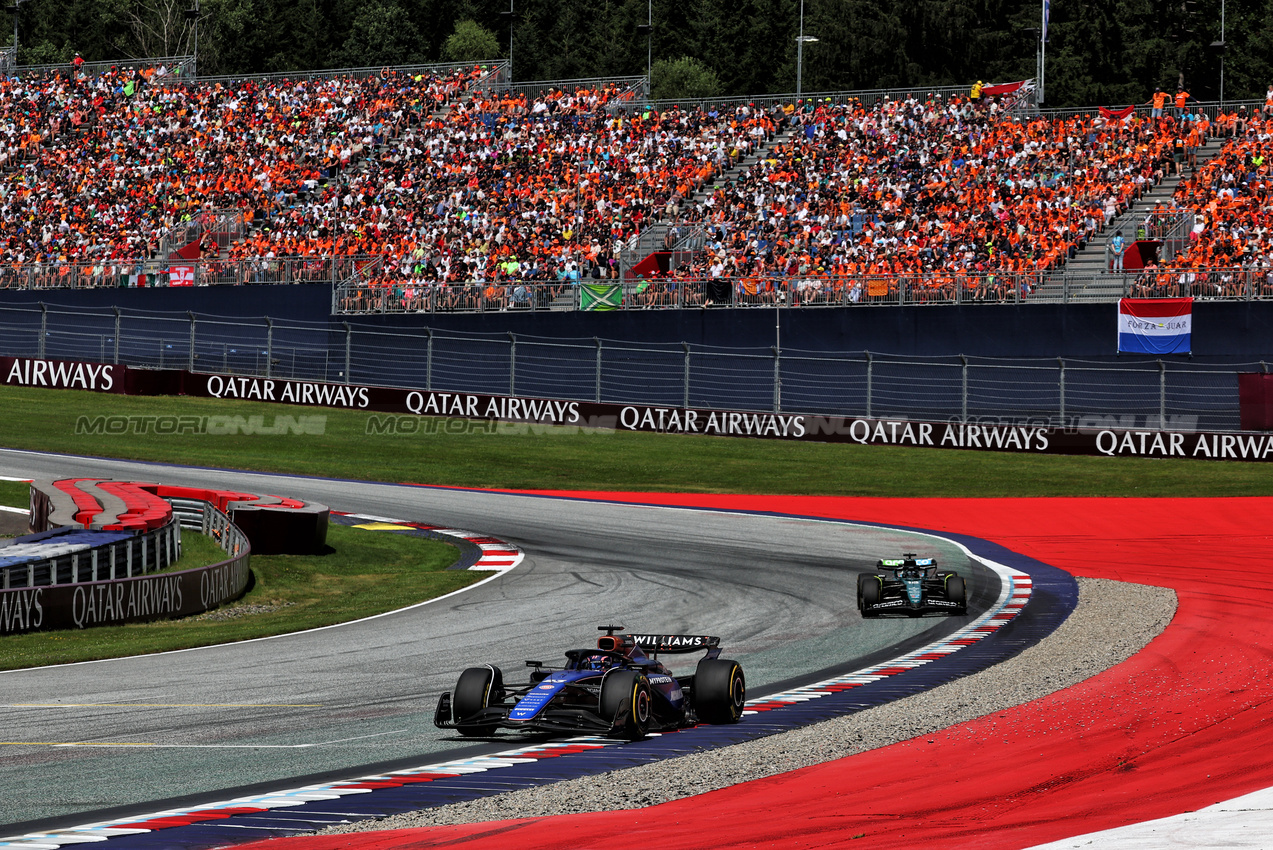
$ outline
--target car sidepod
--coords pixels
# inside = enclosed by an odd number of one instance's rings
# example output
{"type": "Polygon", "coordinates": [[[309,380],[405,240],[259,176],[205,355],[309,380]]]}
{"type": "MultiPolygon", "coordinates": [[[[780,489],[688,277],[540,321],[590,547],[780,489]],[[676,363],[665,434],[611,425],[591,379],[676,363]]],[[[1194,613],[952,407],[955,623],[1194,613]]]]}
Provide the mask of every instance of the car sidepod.
{"type": "Polygon", "coordinates": [[[529,689],[508,712],[506,726],[513,728],[520,724],[534,726],[550,720],[554,724],[562,719],[548,717],[558,709],[596,712],[596,690],[602,675],[597,671],[554,671],[529,689]]]}

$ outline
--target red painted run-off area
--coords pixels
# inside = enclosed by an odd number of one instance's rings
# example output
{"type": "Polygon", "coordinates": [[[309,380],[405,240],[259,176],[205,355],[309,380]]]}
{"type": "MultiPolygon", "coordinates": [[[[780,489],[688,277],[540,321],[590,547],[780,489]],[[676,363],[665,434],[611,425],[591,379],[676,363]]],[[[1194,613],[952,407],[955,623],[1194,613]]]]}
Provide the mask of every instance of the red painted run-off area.
{"type": "MultiPolygon", "coordinates": [[[[765,511],[896,524],[976,535],[1080,575],[1170,587],[1179,595],[1178,613],[1165,632],[1131,660],[1081,684],[1020,707],[882,749],[648,809],[390,832],[279,840],[251,846],[300,850],[417,848],[461,845],[466,848],[543,848],[623,846],[675,847],[1017,848],[1196,809],[1273,784],[1273,591],[1273,499],[1001,499],[970,500],[707,496],[650,494],[586,494],[592,498],[765,511]]],[[[1119,621],[1108,622],[1109,641],[1119,640],[1119,621]]]]}

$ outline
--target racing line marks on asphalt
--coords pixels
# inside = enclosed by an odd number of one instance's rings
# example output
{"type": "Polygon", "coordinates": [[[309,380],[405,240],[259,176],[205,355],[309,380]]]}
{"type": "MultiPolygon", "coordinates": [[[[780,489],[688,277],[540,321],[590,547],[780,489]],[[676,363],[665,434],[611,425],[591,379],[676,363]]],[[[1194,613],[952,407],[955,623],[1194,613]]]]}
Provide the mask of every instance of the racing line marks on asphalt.
{"type": "MultiPolygon", "coordinates": [[[[264,831],[279,836],[309,832],[326,824],[378,816],[403,810],[401,801],[387,799],[382,806],[343,806],[348,812],[312,811],[315,817],[282,819],[273,812],[366,794],[390,795],[436,781],[451,786],[471,776],[543,762],[564,756],[586,757],[626,746],[629,742],[595,736],[583,736],[563,741],[534,744],[486,756],[456,760],[240,798],[193,808],[158,812],[138,819],[118,820],[0,840],[0,847],[55,850],[65,846],[178,827],[205,828],[188,840],[206,847],[210,829],[240,829],[244,840],[255,840],[247,831],[264,831]]],[[[943,659],[996,633],[1019,615],[1031,598],[1033,586],[1031,575],[977,555],[957,541],[951,541],[1000,577],[1000,593],[994,605],[973,621],[942,639],[885,662],[809,685],[748,701],[743,716],[780,722],[747,732],[748,723],[733,727],[701,727],[649,736],[642,744],[667,741],[674,749],[688,731],[703,739],[720,738],[722,743],[767,735],[816,722],[821,716],[796,717],[801,709],[818,708],[821,701],[914,670],[943,659]],[[742,737],[729,732],[742,729],[742,737]]],[[[517,547],[480,534],[352,513],[349,518],[441,535],[460,537],[482,548],[482,557],[468,569],[505,571],[519,564],[524,556],[517,547]]],[[[819,714],[833,716],[859,710],[864,706],[852,705],[819,714]]],[[[236,843],[234,833],[222,832],[215,837],[227,843],[236,843]]],[[[183,840],[174,832],[171,846],[183,846],[183,840]]],[[[516,780],[509,776],[506,790],[513,790],[516,780]]],[[[658,758],[685,753],[683,748],[658,758]]],[[[522,787],[541,783],[532,779],[522,787]]],[[[631,763],[651,760],[648,755],[631,763]]]]}

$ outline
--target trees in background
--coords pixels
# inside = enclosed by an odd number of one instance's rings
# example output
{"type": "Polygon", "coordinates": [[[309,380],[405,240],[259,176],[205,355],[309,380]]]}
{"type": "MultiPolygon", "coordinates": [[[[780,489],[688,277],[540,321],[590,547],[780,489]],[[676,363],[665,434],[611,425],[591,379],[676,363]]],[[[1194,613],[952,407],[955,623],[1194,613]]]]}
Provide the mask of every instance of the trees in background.
{"type": "MultiPolygon", "coordinates": [[[[553,79],[642,74],[646,71],[646,15],[653,12],[652,57],[669,84],[686,93],[701,85],[725,95],[794,91],[800,0],[511,0],[492,0],[199,0],[198,39],[202,75],[506,58],[511,28],[515,79],[553,79]]],[[[960,84],[1034,77],[1040,0],[804,0],[804,31],[820,40],[805,45],[802,82],[805,91],[960,84]]],[[[1053,0],[1047,59],[1047,101],[1051,106],[1142,103],[1157,85],[1172,91],[1179,80],[1200,100],[1219,97],[1220,53],[1209,46],[1220,39],[1220,0],[1053,0]]],[[[21,64],[67,61],[78,49],[89,61],[189,53],[193,45],[195,0],[26,0],[17,8],[21,64]]],[[[1226,0],[1225,98],[1261,97],[1273,75],[1273,0],[1226,0]]],[[[0,33],[12,32],[12,11],[0,11],[0,33]]]]}
{"type": "Polygon", "coordinates": [[[691,57],[682,57],[674,61],[661,60],[653,64],[651,72],[651,95],[653,100],[661,100],[685,98],[708,98],[720,96],[723,92],[721,83],[717,75],[700,61],[691,57]]]}

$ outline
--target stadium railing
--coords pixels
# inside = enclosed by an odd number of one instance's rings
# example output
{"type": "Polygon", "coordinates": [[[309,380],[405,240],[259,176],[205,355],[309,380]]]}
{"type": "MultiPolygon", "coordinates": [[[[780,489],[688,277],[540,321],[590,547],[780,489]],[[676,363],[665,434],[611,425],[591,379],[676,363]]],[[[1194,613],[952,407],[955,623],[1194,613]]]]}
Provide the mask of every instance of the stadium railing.
{"type": "Polygon", "coordinates": [[[314,283],[332,285],[356,279],[359,269],[378,266],[383,257],[355,257],[269,258],[193,260],[153,258],[103,261],[92,263],[41,263],[18,266],[0,266],[0,288],[68,290],[97,288],[314,283]]]}
{"type": "Polygon", "coordinates": [[[240,209],[202,210],[189,220],[179,223],[161,235],[158,240],[160,256],[166,256],[187,246],[194,242],[206,242],[205,237],[209,237],[217,246],[219,252],[244,237],[248,229],[244,211],[240,209]]]}
{"type": "Polygon", "coordinates": [[[865,306],[939,305],[986,303],[1029,303],[1033,300],[1068,303],[1107,301],[1121,297],[1195,297],[1219,300],[1244,301],[1273,299],[1273,270],[1241,267],[1195,269],[1152,266],[1142,270],[1050,276],[1045,272],[972,275],[947,274],[746,276],[742,277],[658,277],[627,279],[504,280],[442,283],[397,275],[383,256],[220,259],[208,260],[154,259],[77,264],[55,263],[0,267],[0,288],[43,290],[272,284],[322,284],[331,286],[333,315],[560,310],[624,310],[773,307],[798,308],[865,306]]]}
{"type": "Polygon", "coordinates": [[[110,309],[72,309],[43,305],[0,307],[0,355],[86,361],[219,374],[626,404],[805,413],[815,415],[943,421],[1050,424],[1061,427],[1237,430],[1239,426],[1238,373],[1270,371],[1267,361],[1215,364],[1175,359],[994,358],[963,355],[909,357],[864,351],[813,351],[791,346],[776,320],[773,345],[725,348],[678,343],[638,343],[598,338],[559,339],[508,333],[466,333],[427,328],[395,329],[356,320],[315,322],[110,309]]]}
{"type": "Polygon", "coordinates": [[[776,278],[765,276],[702,278],[659,277],[631,280],[487,281],[455,284],[364,276],[360,281],[346,281],[334,287],[333,314],[358,314],[584,310],[631,310],[708,308],[896,306],[992,303],[1029,303],[1044,284],[1049,284],[1048,296],[1038,301],[1069,303],[1108,301],[1122,297],[1191,297],[1237,301],[1273,299],[1273,270],[1234,268],[1195,269],[1152,267],[1143,270],[1051,277],[1045,272],[973,275],[800,275],[776,278]]]}
{"type": "MultiPolygon", "coordinates": [[[[1187,112],[1193,114],[1205,114],[1212,122],[1218,114],[1236,112],[1242,107],[1246,107],[1248,112],[1257,113],[1264,107],[1264,100],[1240,99],[1241,100],[1209,101],[1191,101],[1187,107],[1187,112]]],[[[1100,106],[1087,106],[1085,107],[1043,108],[1032,110],[1029,117],[1060,118],[1085,117],[1096,118],[1099,114],[1100,106]]],[[[1146,104],[1136,104],[1133,113],[1137,119],[1146,120],[1151,118],[1152,107],[1146,104]]],[[[1174,106],[1169,105],[1163,109],[1165,115],[1174,117],[1178,114],[1174,106]]],[[[1110,104],[1111,108],[1125,108],[1128,104],[1117,104],[1110,104]]]]}
{"type": "Polygon", "coordinates": [[[305,80],[339,78],[360,78],[376,76],[386,71],[410,75],[429,74],[444,74],[452,71],[484,67],[489,75],[497,69],[507,65],[499,60],[487,61],[390,65],[309,70],[299,70],[253,74],[202,76],[189,81],[201,84],[212,83],[232,83],[253,81],[305,80]]]}
{"type": "Polygon", "coordinates": [[[6,73],[23,77],[45,76],[57,73],[68,75],[77,73],[91,75],[96,75],[123,68],[165,68],[172,79],[190,80],[193,76],[196,58],[190,54],[185,56],[145,57],[85,62],[78,68],[70,62],[19,66],[4,69],[6,73]]]}
{"type": "Polygon", "coordinates": [[[877,89],[821,91],[815,92],[728,96],[724,97],[661,99],[645,104],[657,109],[666,109],[674,106],[699,108],[752,106],[762,108],[795,104],[799,101],[814,102],[830,99],[835,103],[853,99],[868,107],[884,100],[904,100],[913,96],[921,100],[933,96],[945,97],[969,94],[969,85],[953,86],[917,86],[877,89]]]}
{"type": "Polygon", "coordinates": [[[494,84],[488,88],[495,91],[509,91],[522,93],[531,96],[552,91],[572,92],[581,89],[602,89],[613,86],[615,92],[608,101],[606,108],[611,111],[644,105],[649,91],[648,79],[644,76],[618,76],[555,80],[506,82],[494,84]]]}

